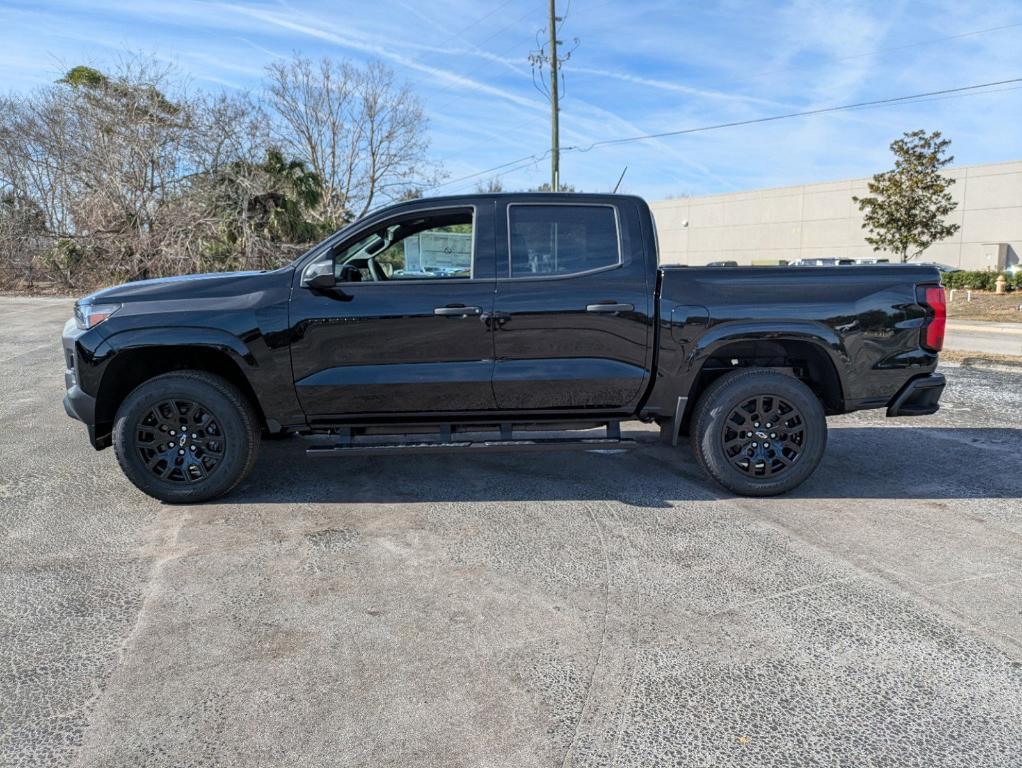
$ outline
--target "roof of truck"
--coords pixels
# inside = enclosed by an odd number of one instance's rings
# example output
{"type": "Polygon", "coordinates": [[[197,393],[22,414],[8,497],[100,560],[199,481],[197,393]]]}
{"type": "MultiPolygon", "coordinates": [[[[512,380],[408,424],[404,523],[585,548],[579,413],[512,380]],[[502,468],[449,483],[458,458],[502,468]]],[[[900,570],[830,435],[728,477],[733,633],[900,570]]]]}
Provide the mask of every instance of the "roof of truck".
{"type": "Polygon", "coordinates": [[[608,193],[550,192],[502,192],[498,193],[476,193],[460,195],[449,195],[417,198],[396,203],[384,207],[390,209],[427,203],[455,203],[460,202],[469,203],[481,201],[517,199],[533,199],[557,202],[614,199],[624,201],[638,201],[645,204],[645,200],[637,195],[608,193]]]}

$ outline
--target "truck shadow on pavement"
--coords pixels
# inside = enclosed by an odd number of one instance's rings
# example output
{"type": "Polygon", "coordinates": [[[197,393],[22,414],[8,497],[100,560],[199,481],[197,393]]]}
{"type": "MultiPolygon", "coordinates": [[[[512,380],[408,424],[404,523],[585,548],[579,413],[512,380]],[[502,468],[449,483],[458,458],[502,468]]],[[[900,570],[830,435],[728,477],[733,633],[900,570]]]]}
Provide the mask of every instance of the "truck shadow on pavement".
{"type": "MultiPolygon", "coordinates": [[[[260,458],[250,478],[220,503],[233,504],[274,503],[282,504],[325,503],[375,504],[424,502],[613,501],[648,508],[668,508],[681,503],[733,498],[700,471],[685,441],[677,450],[660,444],[652,431],[630,433],[641,445],[631,452],[603,454],[569,452],[536,454],[411,454],[398,456],[305,458],[304,450],[311,443],[300,439],[264,442],[260,458]]],[[[785,499],[891,498],[895,499],[1013,498],[1022,496],[1018,460],[1022,428],[889,427],[831,427],[826,455],[814,475],[791,493],[758,503],[783,504],[785,499]]]]}

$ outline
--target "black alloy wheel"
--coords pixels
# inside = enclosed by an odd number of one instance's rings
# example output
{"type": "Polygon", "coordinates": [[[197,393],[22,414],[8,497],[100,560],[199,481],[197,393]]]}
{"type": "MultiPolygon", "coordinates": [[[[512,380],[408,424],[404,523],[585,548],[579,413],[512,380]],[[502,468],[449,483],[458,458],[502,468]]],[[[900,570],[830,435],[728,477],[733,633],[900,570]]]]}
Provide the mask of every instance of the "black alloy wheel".
{"type": "Polygon", "coordinates": [[[201,403],[186,399],[167,399],[157,403],[139,419],[136,429],[136,449],[149,471],[160,480],[176,483],[195,483],[207,479],[220,466],[228,448],[227,439],[218,421],[210,409],[201,403]]]}
{"type": "Polygon", "coordinates": [[[753,477],[766,477],[775,476],[788,470],[800,458],[806,437],[806,422],[797,407],[777,395],[768,394],[752,398],[732,409],[724,422],[722,430],[722,441],[723,449],[732,466],[753,477]]]}
{"type": "Polygon", "coordinates": [[[225,495],[247,476],[255,462],[262,426],[253,406],[246,396],[225,379],[203,371],[184,370],[161,375],[142,383],[127,396],[118,409],[113,428],[114,449],[123,471],[136,487],[154,498],[171,503],[191,503],[205,501],[225,495]]]}
{"type": "Polygon", "coordinates": [[[824,408],[818,397],[805,383],[786,373],[762,368],[743,368],[721,375],[701,395],[692,415],[690,432],[693,451],[700,466],[723,487],[737,494],[751,496],[769,496],[781,494],[796,487],[814,472],[823,455],[827,440],[827,426],[824,408]]]}

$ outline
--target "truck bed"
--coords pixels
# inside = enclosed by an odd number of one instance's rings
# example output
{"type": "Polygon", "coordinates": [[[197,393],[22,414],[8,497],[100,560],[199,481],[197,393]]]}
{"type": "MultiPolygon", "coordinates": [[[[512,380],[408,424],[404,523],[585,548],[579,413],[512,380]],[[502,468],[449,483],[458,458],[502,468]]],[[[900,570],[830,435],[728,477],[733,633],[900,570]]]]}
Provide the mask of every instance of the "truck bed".
{"type": "MultiPolygon", "coordinates": [[[[674,380],[687,389],[708,359],[735,351],[734,343],[742,344],[743,358],[765,360],[778,355],[777,341],[798,342],[826,354],[837,373],[839,391],[832,394],[829,410],[834,413],[882,406],[912,377],[935,370],[938,355],[918,348],[919,331],[928,315],[916,300],[916,285],[939,283],[939,272],[932,266],[905,264],[884,264],[831,267],[665,267],[660,269],[660,312],[662,317],[658,364],[660,381],[674,380]]],[[[660,392],[650,400],[655,407],[666,407],[660,392]]]]}

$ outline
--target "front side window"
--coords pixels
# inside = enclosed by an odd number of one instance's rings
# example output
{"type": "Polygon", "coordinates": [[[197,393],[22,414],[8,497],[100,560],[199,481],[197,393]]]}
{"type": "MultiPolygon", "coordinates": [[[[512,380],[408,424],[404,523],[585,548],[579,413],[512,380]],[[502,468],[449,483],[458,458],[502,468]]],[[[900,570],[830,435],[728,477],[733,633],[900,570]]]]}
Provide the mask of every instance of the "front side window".
{"type": "Polygon", "coordinates": [[[511,205],[509,209],[510,255],[510,274],[516,278],[567,275],[613,266],[621,263],[615,213],[612,207],[599,205],[511,205]]]}
{"type": "Polygon", "coordinates": [[[473,216],[471,209],[423,214],[389,222],[340,249],[334,255],[335,272],[339,276],[345,266],[352,266],[359,270],[363,281],[413,280],[420,279],[469,279],[472,275],[473,216]]]}

